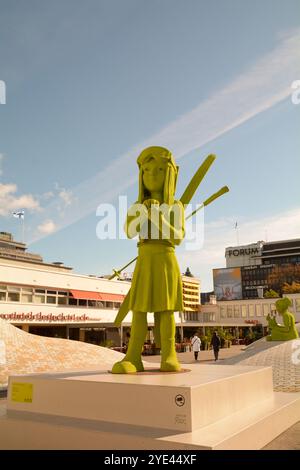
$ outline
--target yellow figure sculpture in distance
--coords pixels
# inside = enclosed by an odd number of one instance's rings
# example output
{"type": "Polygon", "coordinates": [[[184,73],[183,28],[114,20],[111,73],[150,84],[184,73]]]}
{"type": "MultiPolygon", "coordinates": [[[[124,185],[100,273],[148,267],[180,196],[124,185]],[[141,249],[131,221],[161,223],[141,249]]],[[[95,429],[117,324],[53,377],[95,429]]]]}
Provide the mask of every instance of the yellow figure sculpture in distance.
{"type": "Polygon", "coordinates": [[[125,358],[113,366],[112,373],[131,373],[144,370],[141,358],[142,351],[147,332],[147,312],[154,312],[155,324],[155,337],[156,345],[161,348],[161,371],[180,371],[180,365],[177,359],[175,348],[175,326],[174,311],[183,311],[183,301],[181,276],[175,253],[175,245],[179,245],[184,237],[184,209],[182,203],[174,200],[178,170],[171,152],[162,147],[149,147],[142,152],[137,160],[139,167],[139,191],[138,204],[143,205],[139,213],[130,216],[133,211],[129,210],[125,226],[128,238],[131,238],[139,234],[138,257],[133,276],[128,309],[132,311],[132,319],[131,334],[127,352],[125,358]],[[177,213],[176,224],[172,224],[172,217],[167,217],[159,210],[162,203],[177,213]],[[143,223],[136,225],[136,219],[142,216],[143,223]],[[153,238],[153,230],[156,226],[157,230],[153,238]],[[169,238],[164,237],[164,233],[169,233],[169,238]]]}

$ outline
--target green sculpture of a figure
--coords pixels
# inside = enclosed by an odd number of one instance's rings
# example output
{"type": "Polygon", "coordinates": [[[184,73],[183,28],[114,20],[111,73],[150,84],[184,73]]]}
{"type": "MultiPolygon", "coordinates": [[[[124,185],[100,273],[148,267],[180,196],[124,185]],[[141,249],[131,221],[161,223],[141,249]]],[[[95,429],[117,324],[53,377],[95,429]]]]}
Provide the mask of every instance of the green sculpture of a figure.
{"type": "Polygon", "coordinates": [[[292,304],[291,300],[286,297],[280,299],[275,302],[276,309],[280,316],[282,316],[283,324],[278,324],[275,318],[268,315],[267,318],[269,327],[271,331],[270,335],[266,336],[268,341],[283,341],[295,339],[299,338],[298,332],[295,326],[295,320],[294,315],[287,310],[292,304]]]}
{"type": "Polygon", "coordinates": [[[147,223],[136,224],[137,219],[141,214],[130,215],[135,212],[129,209],[125,226],[127,235],[130,239],[139,234],[138,257],[133,276],[128,309],[132,311],[132,319],[131,334],[127,352],[123,360],[114,364],[111,373],[132,373],[144,370],[141,355],[147,332],[147,312],[154,312],[155,326],[155,344],[161,348],[161,371],[179,371],[181,368],[176,355],[175,344],[175,324],[174,311],[183,311],[183,300],[181,276],[175,253],[175,246],[180,244],[184,237],[184,209],[182,203],[174,199],[178,170],[171,152],[162,147],[149,147],[140,154],[137,161],[139,168],[139,189],[138,204],[142,205],[142,211],[147,223]],[[161,205],[172,208],[177,213],[176,224],[172,222],[172,217],[168,218],[160,210],[161,205]],[[153,238],[153,227],[148,225],[153,223],[157,230],[153,238]],[[162,236],[166,228],[170,237],[162,236]],[[147,235],[144,239],[142,231],[147,235]]]}
{"type": "MultiPolygon", "coordinates": [[[[110,280],[117,276],[132,263],[137,260],[133,276],[131,288],[127,294],[120,308],[114,324],[119,327],[129,311],[132,310],[132,319],[131,334],[126,355],[123,360],[115,363],[112,369],[112,373],[120,374],[140,372],[144,370],[141,355],[147,332],[147,312],[154,312],[154,333],[156,346],[161,349],[161,365],[160,370],[164,372],[175,372],[180,370],[175,348],[175,324],[174,311],[183,311],[183,300],[181,276],[175,253],[175,246],[180,244],[184,237],[184,208],[188,205],[208,170],[215,159],[215,155],[209,155],[200,166],[192,178],[179,200],[174,200],[178,171],[173,155],[170,151],[162,147],[154,146],[145,149],[139,156],[137,161],[139,168],[139,192],[138,201],[128,210],[125,228],[128,238],[139,236],[138,251],[138,257],[134,259],[118,270],[114,269],[110,280]]],[[[230,190],[225,186],[203,201],[201,205],[185,218],[189,218],[221,196],[230,190]]]]}

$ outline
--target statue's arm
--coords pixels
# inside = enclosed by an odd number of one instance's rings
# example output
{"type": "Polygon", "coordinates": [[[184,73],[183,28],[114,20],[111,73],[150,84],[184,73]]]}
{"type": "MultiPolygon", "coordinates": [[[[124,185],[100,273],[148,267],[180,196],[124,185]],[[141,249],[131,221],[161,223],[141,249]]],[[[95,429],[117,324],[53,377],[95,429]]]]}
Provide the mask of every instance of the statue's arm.
{"type": "Polygon", "coordinates": [[[124,226],[124,230],[126,234],[129,239],[133,238],[140,233],[142,226],[146,223],[148,219],[148,215],[146,206],[137,202],[136,201],[129,209],[127,213],[126,221],[124,226]]]}
{"type": "Polygon", "coordinates": [[[150,209],[148,212],[148,216],[151,221],[156,227],[159,230],[160,238],[165,239],[171,240],[175,245],[179,245],[182,241],[184,237],[185,233],[185,226],[184,209],[182,204],[180,201],[176,201],[173,206],[170,207],[173,209],[164,208],[167,210],[164,210],[160,207],[155,205],[154,210],[159,210],[159,217],[151,217],[150,209]]]}

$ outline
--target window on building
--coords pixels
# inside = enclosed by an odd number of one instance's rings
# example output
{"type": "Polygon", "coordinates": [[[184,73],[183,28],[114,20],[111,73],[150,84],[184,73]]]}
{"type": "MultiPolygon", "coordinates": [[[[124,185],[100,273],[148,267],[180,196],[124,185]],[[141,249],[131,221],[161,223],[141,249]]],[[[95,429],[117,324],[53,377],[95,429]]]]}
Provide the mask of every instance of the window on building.
{"type": "Polygon", "coordinates": [[[234,308],[234,316],[235,318],[239,318],[240,316],[240,307],[239,305],[235,305],[234,308]]]}
{"type": "Polygon", "coordinates": [[[88,300],[88,306],[90,307],[94,307],[95,309],[96,305],[96,301],[94,300],[88,300]]]}
{"type": "Polygon", "coordinates": [[[105,303],[100,301],[96,301],[96,307],[99,308],[105,308],[105,304],[104,306],[105,303]]]}
{"type": "Polygon", "coordinates": [[[262,316],[262,313],[261,306],[262,305],[258,304],[256,306],[256,316],[262,316]]]}
{"type": "Polygon", "coordinates": [[[13,302],[19,302],[20,300],[20,293],[21,289],[17,287],[13,286],[8,286],[7,288],[8,292],[7,296],[7,300],[13,302]]]}
{"type": "Polygon", "coordinates": [[[246,318],[247,316],[247,307],[246,305],[242,305],[241,308],[241,314],[242,318],[246,318]]]}
{"type": "Polygon", "coordinates": [[[87,306],[87,300],[85,299],[79,299],[79,306],[87,306]]]}
{"type": "Polygon", "coordinates": [[[113,302],[107,301],[106,302],[106,308],[113,308],[113,302]]]}
{"type": "Polygon", "coordinates": [[[58,305],[67,305],[68,301],[68,298],[63,296],[58,296],[58,305]]]}
{"type": "Polygon", "coordinates": [[[33,298],[34,303],[40,304],[44,304],[45,302],[45,295],[35,293],[34,297],[33,298]]]}
{"type": "Polygon", "coordinates": [[[0,285],[0,301],[6,301],[6,292],[7,290],[5,285],[0,285]]]}
{"type": "Polygon", "coordinates": [[[21,294],[21,302],[28,303],[32,303],[33,301],[33,292],[34,292],[32,288],[28,288],[22,287],[21,294]]]}
{"type": "Polygon", "coordinates": [[[28,303],[32,303],[33,301],[33,295],[29,293],[24,293],[22,290],[21,298],[21,302],[28,303]]]}
{"type": "Polygon", "coordinates": [[[47,294],[47,304],[56,304],[56,296],[48,296],[47,294]]]}
{"type": "Polygon", "coordinates": [[[9,303],[9,301],[14,302],[19,302],[20,300],[20,293],[10,292],[8,292],[7,299],[9,303]]]}
{"type": "Polygon", "coordinates": [[[220,314],[221,318],[226,318],[226,307],[222,306],[220,308],[220,314]]]}
{"type": "Polygon", "coordinates": [[[228,318],[232,318],[233,316],[233,308],[232,306],[228,306],[227,309],[227,316],[228,318]]]}
{"type": "Polygon", "coordinates": [[[76,306],[77,306],[78,302],[77,299],[73,298],[74,297],[69,297],[69,305],[76,306]]]}
{"type": "Polygon", "coordinates": [[[296,298],[295,301],[296,299],[296,311],[299,312],[300,312],[300,298],[296,298]]]}
{"type": "Polygon", "coordinates": [[[250,305],[249,306],[249,317],[254,317],[255,312],[254,311],[254,305],[252,304],[250,305]]]}
{"type": "Polygon", "coordinates": [[[58,305],[67,305],[68,303],[68,292],[64,291],[58,291],[58,295],[57,300],[58,305]]]}
{"type": "Polygon", "coordinates": [[[264,304],[263,307],[263,315],[266,316],[270,313],[269,309],[269,305],[268,304],[264,304]]]}
{"type": "Polygon", "coordinates": [[[275,314],[276,312],[276,307],[275,303],[270,304],[270,307],[271,313],[275,314]]]}

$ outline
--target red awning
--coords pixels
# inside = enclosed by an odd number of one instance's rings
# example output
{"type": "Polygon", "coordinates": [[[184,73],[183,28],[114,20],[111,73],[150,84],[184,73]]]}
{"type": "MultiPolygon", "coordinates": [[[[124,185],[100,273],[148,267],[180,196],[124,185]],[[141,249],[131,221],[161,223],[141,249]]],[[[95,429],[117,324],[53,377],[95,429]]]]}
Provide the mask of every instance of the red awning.
{"type": "Polygon", "coordinates": [[[77,290],[70,290],[70,292],[75,299],[95,300],[101,300],[100,295],[100,294],[96,292],[77,290]]]}
{"type": "Polygon", "coordinates": [[[125,295],[120,294],[108,293],[99,293],[100,299],[101,300],[106,301],[110,301],[123,302],[125,295]]]}
{"type": "Polygon", "coordinates": [[[125,299],[125,295],[120,294],[108,293],[104,293],[87,291],[77,290],[70,290],[70,292],[75,299],[93,300],[102,301],[112,301],[121,302],[125,299]]]}

